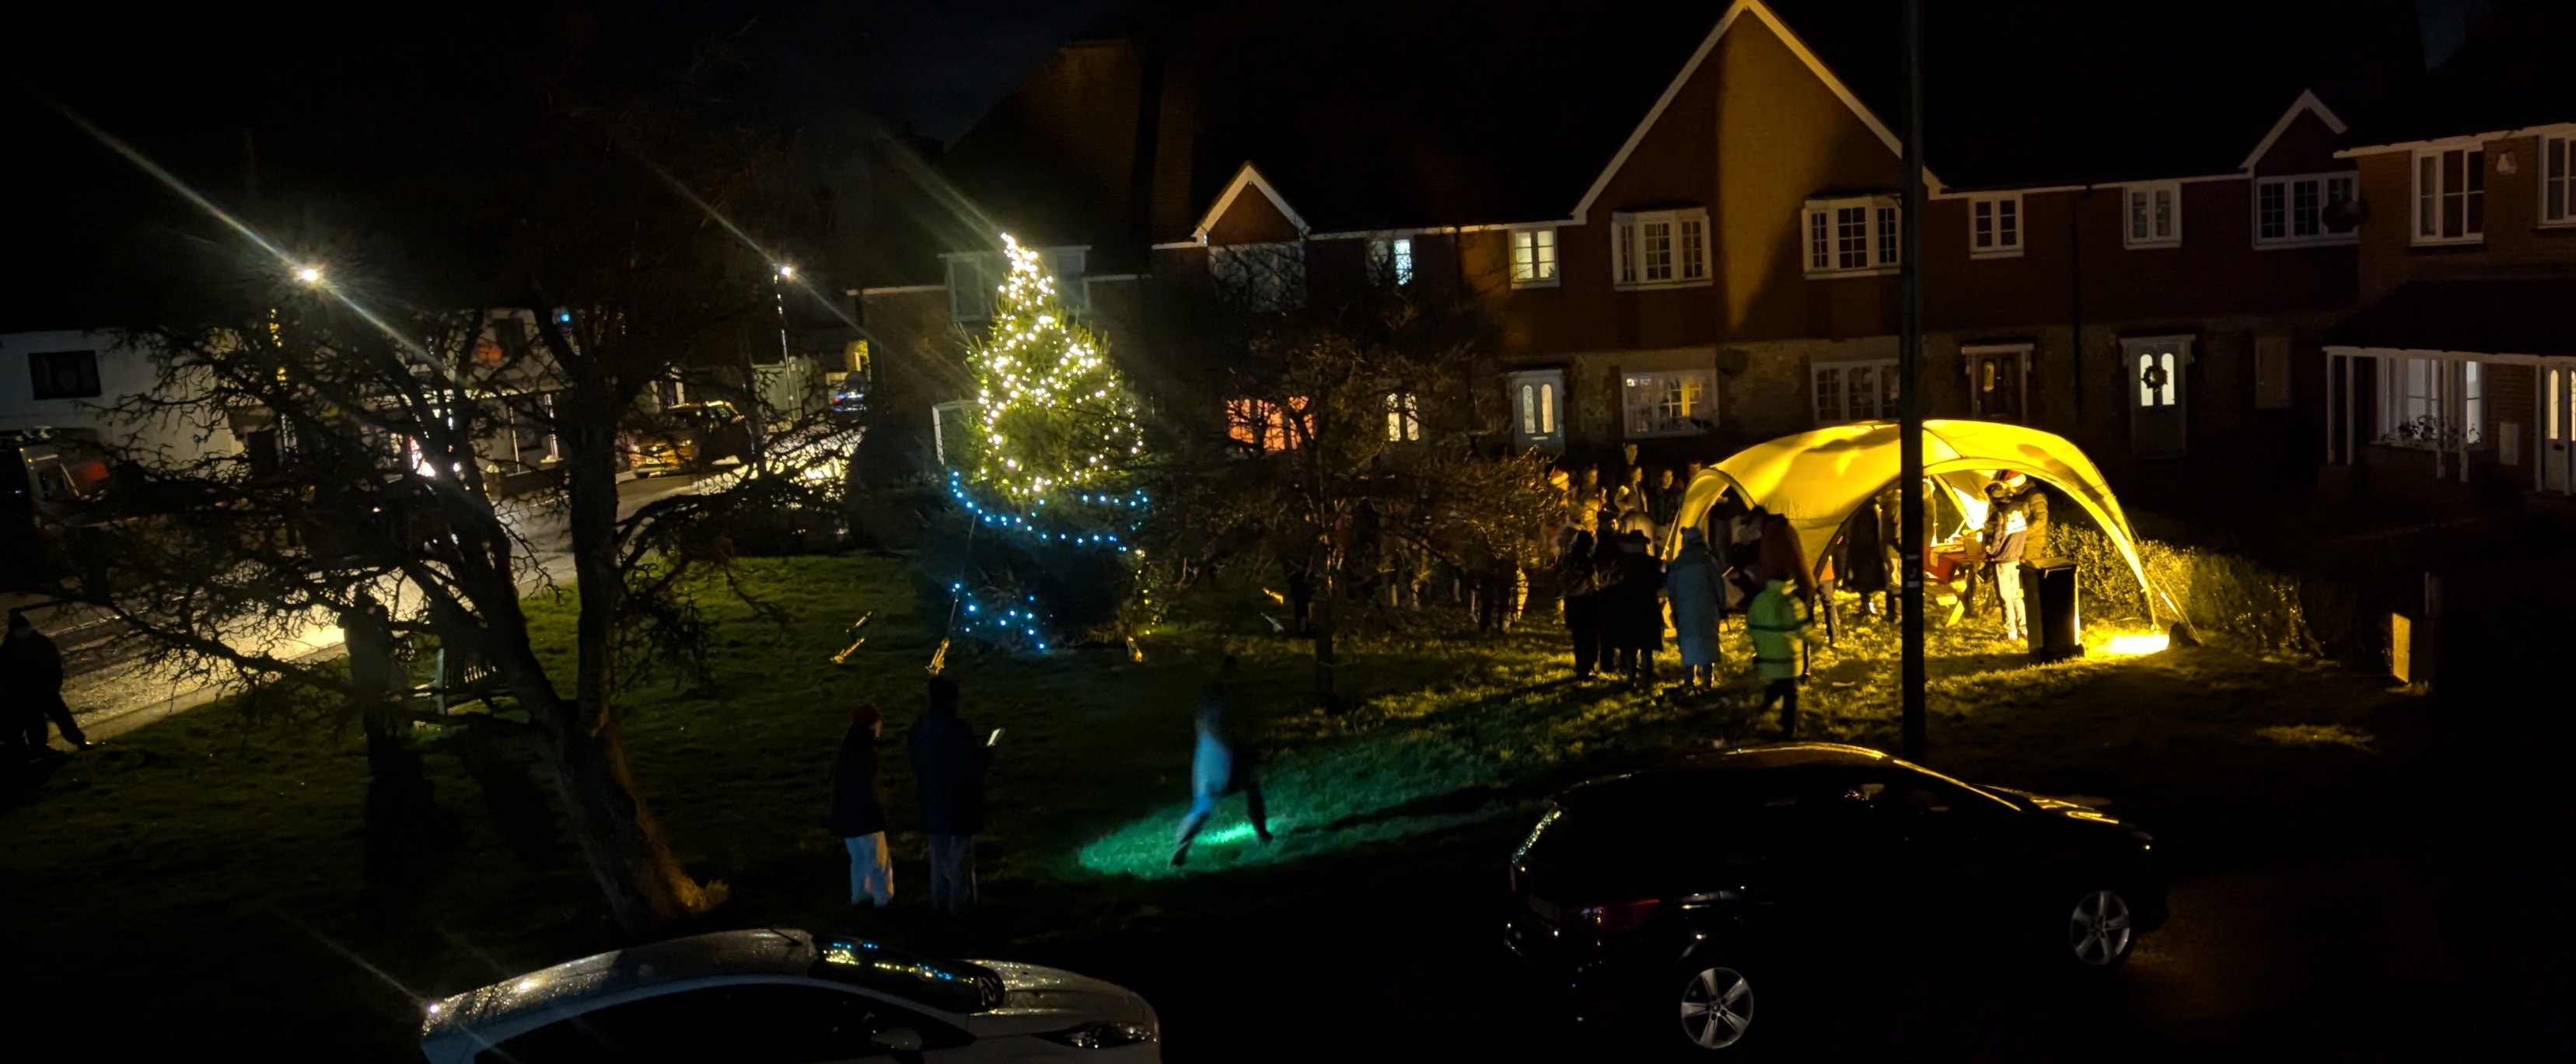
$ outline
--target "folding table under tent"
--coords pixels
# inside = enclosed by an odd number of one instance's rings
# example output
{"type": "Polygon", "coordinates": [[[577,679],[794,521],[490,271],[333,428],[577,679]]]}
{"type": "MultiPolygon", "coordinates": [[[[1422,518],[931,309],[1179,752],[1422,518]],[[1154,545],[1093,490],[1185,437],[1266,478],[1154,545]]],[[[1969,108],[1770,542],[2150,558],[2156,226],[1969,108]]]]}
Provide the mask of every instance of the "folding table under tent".
{"type": "MultiPolygon", "coordinates": [[[[1666,558],[1677,548],[1678,529],[1700,526],[1721,495],[1731,487],[1743,501],[1786,518],[1798,538],[1803,557],[1818,568],[1841,526],[1868,500],[1894,485],[1899,475],[1901,438],[1897,422],[1875,421],[1821,428],[1756,444],[1700,472],[1687,487],[1679,513],[1659,545],[1666,558]]],[[[2109,537],[2147,593],[2151,619],[2181,614],[2156,590],[2146,576],[2131,528],[2099,470],[2079,448],[2060,436],[2019,425],[1969,420],[1931,420],[1924,422],[1923,471],[1949,495],[1969,525],[1982,525],[1987,506],[1984,490],[1994,470],[2018,471],[2057,489],[2081,506],[2109,537]]]]}

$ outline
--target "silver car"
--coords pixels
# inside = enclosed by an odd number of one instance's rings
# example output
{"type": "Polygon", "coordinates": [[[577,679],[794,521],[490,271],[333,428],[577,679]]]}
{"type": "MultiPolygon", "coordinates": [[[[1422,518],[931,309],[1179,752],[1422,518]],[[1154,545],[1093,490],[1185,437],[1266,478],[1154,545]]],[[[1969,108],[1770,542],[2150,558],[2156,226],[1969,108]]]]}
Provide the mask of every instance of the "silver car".
{"type": "Polygon", "coordinates": [[[721,1061],[730,1064],[799,1064],[867,1060],[971,1063],[1022,1061],[1158,1062],[1160,1027],[1150,1004],[1122,987],[1061,970],[1009,962],[937,960],[915,956],[871,941],[772,928],[705,934],[587,957],[427,1004],[421,1046],[430,1064],[555,1064],[567,1061],[721,1061]]]}

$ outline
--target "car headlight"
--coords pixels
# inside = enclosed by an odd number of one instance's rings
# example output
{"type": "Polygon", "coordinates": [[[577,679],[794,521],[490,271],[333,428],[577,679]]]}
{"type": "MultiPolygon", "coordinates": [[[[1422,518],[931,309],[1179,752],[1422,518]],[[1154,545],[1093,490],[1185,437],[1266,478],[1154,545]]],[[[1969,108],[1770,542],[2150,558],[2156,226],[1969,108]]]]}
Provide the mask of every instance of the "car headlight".
{"type": "Polygon", "coordinates": [[[1039,1037],[1078,1048],[1101,1049],[1157,1040],[1158,1033],[1154,1025],[1136,1023],[1094,1022],[1066,1030],[1041,1034],[1039,1037]]]}

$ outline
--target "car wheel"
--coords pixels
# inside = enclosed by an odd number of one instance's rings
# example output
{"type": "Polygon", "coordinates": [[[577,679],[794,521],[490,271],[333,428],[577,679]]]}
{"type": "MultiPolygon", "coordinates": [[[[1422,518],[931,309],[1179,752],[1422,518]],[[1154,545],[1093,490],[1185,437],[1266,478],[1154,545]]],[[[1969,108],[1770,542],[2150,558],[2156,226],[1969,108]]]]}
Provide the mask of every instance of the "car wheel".
{"type": "Polygon", "coordinates": [[[2065,944],[2074,961],[2082,968],[2105,970],[2118,966],[2128,958],[2137,939],[2131,907],[2118,892],[2105,889],[2084,893],[2076,901],[2067,919],[2065,944]]]}
{"type": "Polygon", "coordinates": [[[1716,1052],[1735,1050],[1742,1043],[1754,1017],[1755,997],[1748,979],[1735,968],[1714,964],[1691,971],[1685,967],[1678,994],[1678,1021],[1685,1048],[1716,1052]]]}

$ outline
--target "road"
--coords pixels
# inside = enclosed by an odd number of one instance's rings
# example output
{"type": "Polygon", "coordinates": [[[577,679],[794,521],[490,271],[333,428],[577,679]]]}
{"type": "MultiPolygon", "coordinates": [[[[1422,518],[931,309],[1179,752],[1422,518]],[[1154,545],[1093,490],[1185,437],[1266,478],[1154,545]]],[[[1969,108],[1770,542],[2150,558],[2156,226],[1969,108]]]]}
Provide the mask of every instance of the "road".
{"type": "MultiPolygon", "coordinates": [[[[2106,980],[2065,979],[1955,955],[1851,962],[1826,993],[1776,1004],[1766,1061],[2354,1061],[2554,1059],[2570,1033],[2576,976],[2556,960],[2555,900],[2569,895],[2576,815],[2558,759],[2571,730],[2563,723],[2516,727],[2517,743],[2492,743],[2453,707],[2421,700],[2392,712],[2373,751],[2319,751],[2317,770],[2274,778],[2205,777],[2122,813],[2154,827],[2175,852],[2171,923],[2106,980]]],[[[1112,939],[1062,943],[1043,958],[1132,986],[1153,1000],[1166,1023],[1169,1060],[1449,1059],[1491,1061],[1626,1059],[1563,1021],[1545,989],[1521,975],[1499,945],[1502,863],[1522,825],[1497,823],[1489,832],[1350,862],[1325,875],[1284,875],[1255,884],[1212,876],[1112,939]]]]}
{"type": "MultiPolygon", "coordinates": [[[[220,698],[225,689],[183,669],[153,667],[143,660],[143,650],[116,619],[90,607],[55,603],[41,596],[0,595],[0,607],[22,609],[37,626],[54,637],[65,653],[67,675],[63,695],[93,743],[220,698]]],[[[561,521],[533,513],[513,516],[536,549],[534,570],[523,579],[523,591],[533,593],[551,581],[570,581],[569,537],[561,521]]],[[[621,518],[653,501],[692,489],[700,480],[690,475],[626,480],[619,488],[621,518]]],[[[337,653],[341,639],[338,627],[320,623],[277,645],[273,651],[289,659],[337,653]]]]}

